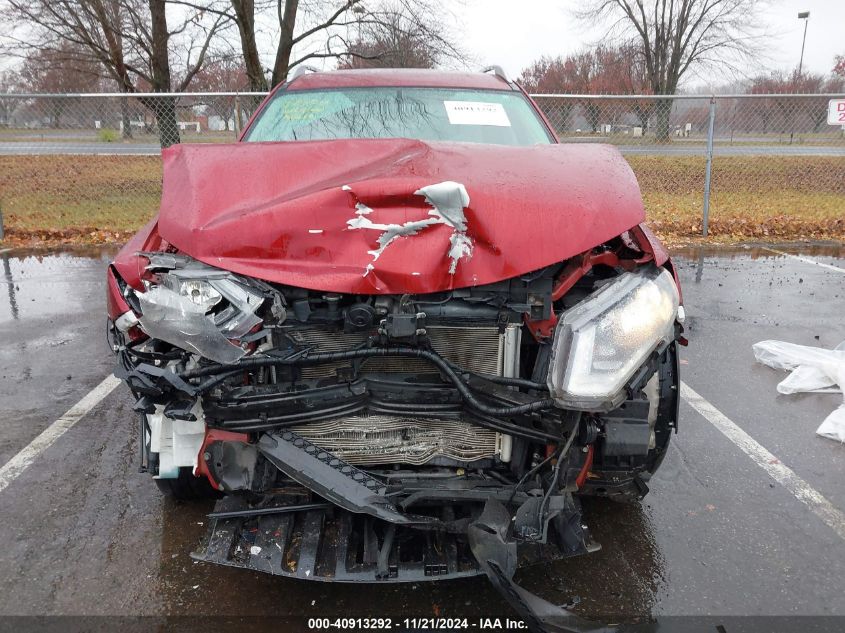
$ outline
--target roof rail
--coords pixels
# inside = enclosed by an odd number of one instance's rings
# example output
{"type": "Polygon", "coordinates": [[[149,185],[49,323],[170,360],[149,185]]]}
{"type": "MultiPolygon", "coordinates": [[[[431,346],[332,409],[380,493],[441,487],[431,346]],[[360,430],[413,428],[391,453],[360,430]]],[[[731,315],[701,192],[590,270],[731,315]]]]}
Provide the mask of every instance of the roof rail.
{"type": "Polygon", "coordinates": [[[307,73],[316,73],[321,71],[313,66],[307,65],[298,65],[295,69],[291,78],[290,81],[292,81],[303,75],[307,73]]]}
{"type": "Polygon", "coordinates": [[[484,73],[488,73],[492,71],[495,75],[503,80],[508,83],[511,81],[502,67],[498,65],[492,65],[485,68],[480,72],[484,73]]]}

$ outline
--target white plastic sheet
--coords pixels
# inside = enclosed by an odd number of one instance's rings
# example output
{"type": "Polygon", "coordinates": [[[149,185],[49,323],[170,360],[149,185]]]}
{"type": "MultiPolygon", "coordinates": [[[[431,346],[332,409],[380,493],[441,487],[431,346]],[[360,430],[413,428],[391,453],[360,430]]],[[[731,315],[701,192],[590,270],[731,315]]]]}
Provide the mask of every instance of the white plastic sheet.
{"type": "MultiPolygon", "coordinates": [[[[808,392],[817,393],[840,393],[845,391],[845,340],[832,350],[817,347],[805,346],[780,341],[766,340],[753,345],[753,350],[757,361],[773,368],[792,372],[777,386],[778,393],[789,394],[808,392]]],[[[826,418],[816,432],[823,437],[845,442],[845,401],[826,418]]]]}

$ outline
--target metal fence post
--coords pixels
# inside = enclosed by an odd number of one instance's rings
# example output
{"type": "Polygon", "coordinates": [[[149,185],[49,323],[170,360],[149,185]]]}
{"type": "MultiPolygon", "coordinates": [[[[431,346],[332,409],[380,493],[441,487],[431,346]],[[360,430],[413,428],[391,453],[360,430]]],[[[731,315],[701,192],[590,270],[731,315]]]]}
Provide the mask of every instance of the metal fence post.
{"type": "Polygon", "coordinates": [[[0,204],[0,240],[3,240],[5,236],[4,230],[3,217],[2,208],[2,204],[0,204]]]}
{"type": "Polygon", "coordinates": [[[710,98],[707,144],[706,155],[707,155],[705,177],[703,211],[703,222],[702,235],[707,238],[708,232],[709,215],[710,205],[711,181],[714,132],[715,110],[716,102],[714,97],[710,98]]]}

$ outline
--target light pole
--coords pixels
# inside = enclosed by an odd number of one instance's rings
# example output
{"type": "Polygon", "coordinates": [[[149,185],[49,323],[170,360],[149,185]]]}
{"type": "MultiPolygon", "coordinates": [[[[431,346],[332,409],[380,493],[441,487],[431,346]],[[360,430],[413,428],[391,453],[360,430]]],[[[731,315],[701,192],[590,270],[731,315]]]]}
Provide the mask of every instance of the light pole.
{"type": "Polygon", "coordinates": [[[352,11],[356,16],[357,25],[358,33],[358,46],[361,46],[362,42],[362,21],[366,11],[365,7],[361,4],[357,4],[352,7],[352,11]]]}
{"type": "Polygon", "coordinates": [[[798,19],[804,20],[804,30],[802,42],[801,53],[799,62],[798,75],[799,80],[802,72],[804,50],[806,41],[806,37],[808,21],[810,14],[809,10],[804,12],[798,12],[798,19]]]}
{"type": "MultiPolygon", "coordinates": [[[[798,12],[798,19],[804,20],[804,30],[802,42],[801,53],[799,61],[799,65],[797,75],[795,79],[796,84],[801,78],[803,63],[803,57],[805,46],[808,21],[810,15],[810,11],[798,12]]],[[[790,144],[792,144],[794,135],[794,113],[791,114],[793,119],[792,128],[790,135],[790,144]]],[[[798,86],[794,86],[794,90],[798,88],[798,86]]]]}

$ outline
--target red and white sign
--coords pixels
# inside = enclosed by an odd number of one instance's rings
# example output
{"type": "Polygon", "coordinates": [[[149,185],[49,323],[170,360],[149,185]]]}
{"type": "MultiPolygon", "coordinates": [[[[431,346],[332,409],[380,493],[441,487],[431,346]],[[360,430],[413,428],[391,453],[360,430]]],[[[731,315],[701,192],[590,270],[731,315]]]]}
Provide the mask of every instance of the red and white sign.
{"type": "Polygon", "coordinates": [[[828,107],[827,124],[832,125],[845,126],[845,99],[830,99],[828,107]]]}

